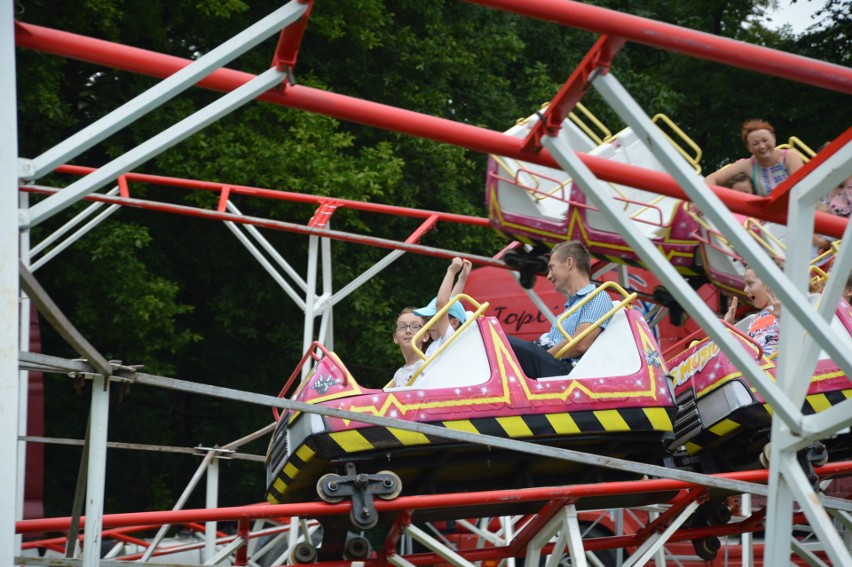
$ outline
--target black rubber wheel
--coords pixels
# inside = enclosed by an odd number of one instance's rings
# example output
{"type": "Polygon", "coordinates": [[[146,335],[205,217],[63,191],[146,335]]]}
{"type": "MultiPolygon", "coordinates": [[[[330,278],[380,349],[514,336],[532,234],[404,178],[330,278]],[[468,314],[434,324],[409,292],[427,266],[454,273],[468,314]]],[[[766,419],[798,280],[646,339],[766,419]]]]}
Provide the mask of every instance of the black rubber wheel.
{"type": "Polygon", "coordinates": [[[731,511],[723,501],[715,508],[708,521],[709,525],[724,525],[730,522],[732,516],[731,511]]]}
{"type": "Polygon", "coordinates": [[[767,469],[769,468],[769,460],[771,445],[771,443],[767,443],[762,450],[759,456],[759,461],[762,466],[767,469]]]}
{"type": "Polygon", "coordinates": [[[706,561],[714,561],[721,546],[720,540],[714,536],[710,537],[704,538],[697,540],[693,540],[692,543],[697,556],[706,561]]]}
{"type": "Polygon", "coordinates": [[[392,477],[392,481],[394,485],[394,488],[392,492],[384,494],[379,493],[375,494],[380,498],[386,500],[391,500],[399,496],[402,490],[402,482],[398,475],[391,471],[386,470],[382,470],[377,474],[387,475],[392,477]]]}
{"type": "Polygon", "coordinates": [[[370,552],[370,546],[369,542],[366,538],[359,536],[354,536],[346,541],[344,547],[343,558],[348,561],[367,559],[370,552]]]}
{"type": "Polygon", "coordinates": [[[290,549],[289,558],[289,564],[302,564],[315,563],[317,560],[317,551],[314,546],[306,542],[299,542],[290,549]]]}
{"type": "Polygon", "coordinates": [[[328,503],[337,503],[343,501],[343,496],[338,497],[330,495],[328,492],[329,482],[337,478],[337,475],[333,474],[325,474],[318,480],[316,488],[319,498],[328,503]]]}

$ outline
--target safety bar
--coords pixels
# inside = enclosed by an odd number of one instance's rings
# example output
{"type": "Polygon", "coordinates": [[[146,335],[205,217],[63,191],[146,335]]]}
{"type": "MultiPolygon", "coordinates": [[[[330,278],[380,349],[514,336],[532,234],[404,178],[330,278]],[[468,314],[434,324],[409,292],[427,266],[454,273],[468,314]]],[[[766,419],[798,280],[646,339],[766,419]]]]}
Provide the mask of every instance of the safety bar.
{"type": "Polygon", "coordinates": [[[812,275],[809,281],[809,288],[811,289],[822,288],[828,279],[828,273],[823,270],[817,265],[812,265],[810,268],[810,272],[815,275],[812,275]]]}
{"type": "MultiPolygon", "coordinates": [[[[612,135],[610,130],[592,113],[582,103],[576,102],[575,109],[580,111],[604,136],[599,136],[591,130],[591,128],[574,112],[570,112],[568,116],[576,125],[594,141],[599,145],[606,139],[612,135]]],[[[549,105],[549,102],[542,106],[543,108],[549,105]]]]}
{"type": "Polygon", "coordinates": [[[568,341],[566,345],[556,353],[555,358],[559,359],[570,349],[596,329],[619,310],[624,307],[631,304],[638,296],[637,292],[627,293],[617,282],[611,281],[607,281],[600,285],[592,292],[557,318],[556,327],[559,331],[568,341]],[[565,332],[562,326],[562,322],[570,315],[578,310],[596,296],[611,288],[612,288],[624,297],[622,301],[612,307],[605,315],[585,329],[579,334],[573,338],[565,332]]]}
{"type": "Polygon", "coordinates": [[[836,240],[831,242],[829,248],[811,260],[811,264],[815,267],[825,266],[829,264],[838,253],[840,245],[842,244],[842,240],[836,240]]]}
{"type": "Polygon", "coordinates": [[[693,167],[697,173],[701,172],[700,160],[702,159],[703,153],[700,147],[680,128],[665,114],[659,113],[652,118],[652,122],[658,127],[664,136],[672,145],[693,167]],[[657,122],[662,122],[688,146],[694,153],[694,157],[690,156],[657,122]]]}
{"type": "Polygon", "coordinates": [[[810,159],[816,155],[816,152],[809,147],[809,146],[796,136],[791,136],[785,144],[778,145],[776,149],[791,149],[800,155],[806,164],[810,159]]]}
{"type": "Polygon", "coordinates": [[[759,220],[750,217],[743,223],[743,227],[755,240],[759,244],[773,257],[784,257],[786,252],[786,245],[777,237],[759,220]]]}
{"type": "MultiPolygon", "coordinates": [[[[624,211],[631,205],[637,205],[639,209],[630,215],[630,218],[636,222],[663,228],[671,226],[664,224],[664,214],[661,208],[653,203],[647,203],[622,196],[615,196],[613,199],[624,203],[624,211]],[[659,218],[657,222],[635,217],[648,210],[655,210],[659,218]]],[[[548,197],[565,203],[569,206],[594,211],[600,211],[597,207],[570,199],[556,196],[528,186],[517,181],[517,177],[511,179],[490,172],[488,176],[515,186],[531,195],[533,199],[540,201],[548,197]]],[[[541,174],[525,170],[522,172],[534,177],[549,179],[541,174]]],[[[664,200],[666,196],[655,197],[654,202],[664,200]]],[[[619,194],[624,195],[616,186],[610,184],[619,194]]],[[[502,163],[501,167],[510,172],[502,163]]],[[[498,157],[492,155],[496,160],[500,161],[498,157]]]]}
{"type": "Polygon", "coordinates": [[[512,183],[517,186],[522,188],[532,194],[533,198],[540,201],[549,198],[570,202],[570,198],[565,196],[565,188],[571,186],[573,180],[571,178],[561,182],[559,180],[528,169],[523,167],[518,167],[515,171],[512,183]],[[555,187],[550,192],[539,189],[540,184],[538,180],[545,180],[554,183],[555,187]],[[534,187],[529,187],[519,180],[520,175],[527,175],[535,182],[534,187]],[[562,196],[556,196],[558,192],[562,196]]]}
{"type": "Polygon", "coordinates": [[[437,311],[435,315],[416,333],[412,339],[412,349],[418,357],[425,361],[413,374],[406,385],[409,386],[415,383],[424,370],[465,330],[488,309],[490,303],[486,302],[481,304],[466,294],[460,294],[451,298],[444,307],[437,311]],[[465,300],[475,308],[473,316],[469,317],[465,321],[441,347],[429,359],[416,345],[420,340],[431,328],[438,318],[446,314],[454,303],[461,300],[465,300]]]}
{"type": "MultiPolygon", "coordinates": [[[[702,244],[709,247],[730,258],[744,263],[742,257],[736,253],[728,240],[715,228],[704,220],[703,216],[691,202],[686,209],[688,215],[695,220],[698,225],[706,230],[706,237],[696,230],[690,234],[702,244]],[[718,241],[721,245],[714,242],[718,241]]],[[[753,227],[757,226],[761,232],[766,232],[773,241],[784,251],[784,244],[768,230],[756,219],[749,217],[743,223],[743,228],[773,257],[784,257],[784,253],[778,253],[767,240],[762,238],[753,227]]]]}

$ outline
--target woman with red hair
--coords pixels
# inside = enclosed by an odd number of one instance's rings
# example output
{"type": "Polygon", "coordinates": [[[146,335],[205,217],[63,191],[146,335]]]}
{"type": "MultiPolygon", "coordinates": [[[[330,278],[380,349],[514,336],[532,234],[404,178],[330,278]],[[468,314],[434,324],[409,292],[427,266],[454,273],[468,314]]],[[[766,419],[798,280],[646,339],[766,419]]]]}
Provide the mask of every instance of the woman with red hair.
{"type": "Polygon", "coordinates": [[[733,177],[738,174],[746,174],[751,180],[754,187],[755,194],[763,196],[767,195],[784,180],[804,165],[801,157],[796,151],[780,150],[776,147],[775,129],[768,122],[758,119],[750,119],[743,124],[741,132],[742,141],[753,157],[738,160],[705,177],[707,183],[713,185],[724,185],[733,177]]]}

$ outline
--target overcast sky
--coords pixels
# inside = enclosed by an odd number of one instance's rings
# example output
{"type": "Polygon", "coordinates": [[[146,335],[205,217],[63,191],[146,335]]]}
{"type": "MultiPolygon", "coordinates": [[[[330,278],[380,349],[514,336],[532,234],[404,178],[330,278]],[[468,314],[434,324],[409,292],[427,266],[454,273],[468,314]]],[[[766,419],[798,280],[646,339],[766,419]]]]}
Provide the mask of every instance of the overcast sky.
{"type": "Polygon", "coordinates": [[[771,28],[779,28],[785,24],[790,24],[795,34],[800,34],[808,27],[814,23],[813,14],[820,8],[826,4],[825,0],[799,0],[793,3],[788,0],[779,0],[779,10],[771,14],[772,22],[767,22],[771,28]]]}

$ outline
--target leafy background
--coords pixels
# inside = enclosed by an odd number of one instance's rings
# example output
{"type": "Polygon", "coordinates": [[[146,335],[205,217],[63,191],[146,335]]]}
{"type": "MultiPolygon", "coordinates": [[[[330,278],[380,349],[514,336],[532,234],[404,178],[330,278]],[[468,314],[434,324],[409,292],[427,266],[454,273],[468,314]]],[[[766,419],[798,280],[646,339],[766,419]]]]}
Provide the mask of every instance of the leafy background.
{"type": "MultiPolygon", "coordinates": [[[[147,372],[267,394],[276,394],[302,356],[302,313],[221,223],[123,208],[36,274],[83,335],[108,357],[144,366],[147,372]]],[[[300,84],[502,131],[552,97],[596,39],[594,35],[461,2],[425,2],[410,0],[317,0],[313,9],[295,72],[300,84]]],[[[142,166],[136,171],[479,216],[484,216],[484,156],[471,151],[255,101],[142,166]]],[[[630,44],[618,54],[612,71],[649,113],[666,113],[703,148],[705,172],[745,153],[738,138],[739,124],[748,117],[765,117],[775,125],[781,139],[794,134],[815,149],[849,127],[852,107],[845,95],[630,44]]],[[[18,20],[183,57],[198,57],[278,7],[280,2],[228,0],[81,0],[59,3],[46,0],[19,0],[18,20]]],[[[19,48],[17,55],[20,156],[33,157],[155,84],[153,79],[19,48]]],[[[406,255],[335,307],[335,349],[359,381],[369,386],[384,384],[401,361],[389,331],[399,307],[424,303],[433,295],[447,262],[423,256],[406,255]]],[[[605,0],[593,4],[844,65],[850,62],[850,0],[829,0],[816,25],[799,35],[765,28],[759,19],[773,3],[766,0],[605,0]]],[[[137,386],[114,394],[108,438],[114,441],[182,446],[223,444],[253,432],[272,421],[267,408],[137,386]]],[[[132,451],[110,451],[106,512],[171,508],[198,464],[195,457],[132,451]]],[[[73,161],[77,164],[99,167],[215,99],[214,93],[193,89],[73,161]]],[[[47,436],[83,438],[90,391],[73,389],[67,376],[46,376],[47,436]]],[[[47,516],[69,515],[80,448],[48,445],[45,507],[47,516]]],[[[232,505],[263,500],[264,472],[262,464],[234,460],[223,464],[221,504],[232,505]]],[[[492,256],[506,243],[490,230],[446,225],[424,237],[423,244],[492,256]]],[[[414,219],[337,212],[331,228],[395,240],[404,239],[418,224],[414,219]]],[[[386,250],[336,242],[332,244],[335,291],[386,255],[386,250]]],[[[314,210],[303,205],[245,198],[235,200],[244,213],[305,224],[314,210]]],[[[307,263],[307,237],[267,230],[264,234],[304,277],[307,263]]],[[[133,196],[212,207],[215,197],[174,189],[133,184],[133,196]]],[[[257,74],[269,67],[276,37],[231,63],[231,67],[257,74]]],[[[622,125],[592,92],[583,101],[616,132],[622,125]]],[[[45,326],[44,353],[70,357],[77,355],[45,326]]],[[[34,243],[54,230],[80,209],[73,208],[34,229],[34,243]]],[[[243,449],[263,455],[266,438],[243,449]]],[[[40,183],[66,185],[68,177],[51,176],[40,183]]],[[[187,506],[203,506],[203,494],[192,496],[187,506]]]]}

